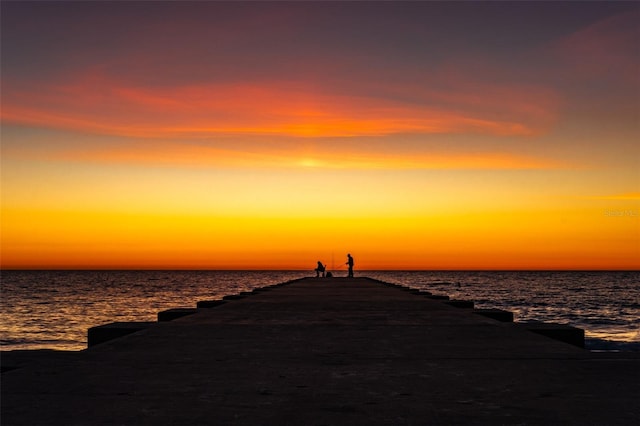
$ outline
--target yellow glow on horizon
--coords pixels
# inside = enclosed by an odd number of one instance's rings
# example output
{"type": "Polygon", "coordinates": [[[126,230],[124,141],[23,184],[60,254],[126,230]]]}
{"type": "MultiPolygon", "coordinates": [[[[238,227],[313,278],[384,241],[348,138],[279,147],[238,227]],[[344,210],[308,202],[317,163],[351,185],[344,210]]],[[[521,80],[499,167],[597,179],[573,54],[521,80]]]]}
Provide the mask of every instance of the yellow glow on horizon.
{"type": "Polygon", "coordinates": [[[303,147],[290,155],[267,150],[248,160],[238,153],[226,153],[199,146],[182,152],[162,147],[147,156],[133,148],[96,151],[96,159],[14,159],[3,168],[2,231],[2,267],[103,268],[308,269],[309,264],[348,252],[357,255],[359,269],[627,269],[640,267],[639,204],[632,189],[609,196],[577,196],[572,194],[602,194],[612,183],[591,172],[538,167],[529,169],[508,156],[475,155],[387,156],[344,151],[337,155],[303,147]],[[444,168],[420,169],[406,165],[441,161],[444,168]],[[488,169],[450,168],[455,164],[492,164],[488,169]],[[245,167],[227,166],[235,159],[245,167]],[[158,164],[165,155],[171,164],[158,164]],[[228,167],[217,167],[217,160],[228,167]]]}
{"type": "Polygon", "coordinates": [[[613,218],[593,209],[570,211],[510,211],[444,215],[440,214],[409,217],[354,217],[349,219],[318,216],[302,218],[271,217],[255,218],[103,212],[3,210],[3,267],[111,267],[302,269],[307,269],[318,259],[328,262],[332,254],[355,253],[359,269],[564,269],[633,269],[639,267],[637,235],[632,234],[638,227],[638,217],[613,218]]]}

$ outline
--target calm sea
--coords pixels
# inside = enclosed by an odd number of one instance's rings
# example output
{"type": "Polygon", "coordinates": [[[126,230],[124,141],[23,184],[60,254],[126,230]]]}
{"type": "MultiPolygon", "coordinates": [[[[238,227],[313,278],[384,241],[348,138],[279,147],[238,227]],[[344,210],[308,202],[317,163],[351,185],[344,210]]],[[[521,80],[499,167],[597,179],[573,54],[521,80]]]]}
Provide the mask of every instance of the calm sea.
{"type": "MultiPolygon", "coordinates": [[[[87,328],[114,321],[155,321],[158,311],[178,307],[195,307],[197,302],[310,275],[304,271],[2,271],[1,278],[0,340],[2,350],[39,349],[79,350],[86,348],[87,328]]],[[[640,272],[530,272],[366,271],[358,274],[405,285],[460,299],[473,300],[479,308],[499,308],[511,311],[519,322],[535,320],[568,324],[585,329],[588,349],[597,350],[640,351],[640,272]]]]}

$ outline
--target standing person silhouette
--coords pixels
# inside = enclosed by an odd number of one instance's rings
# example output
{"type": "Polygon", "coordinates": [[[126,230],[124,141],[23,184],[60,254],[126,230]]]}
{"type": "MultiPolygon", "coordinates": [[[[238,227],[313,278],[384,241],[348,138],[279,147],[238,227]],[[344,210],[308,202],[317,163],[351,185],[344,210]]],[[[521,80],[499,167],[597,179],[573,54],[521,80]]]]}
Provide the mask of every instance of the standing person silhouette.
{"type": "Polygon", "coordinates": [[[320,277],[320,273],[322,277],[325,277],[325,274],[326,266],[324,265],[319,261],[317,263],[317,268],[315,269],[316,273],[316,277],[320,277]]]}
{"type": "Polygon", "coordinates": [[[353,273],[354,260],[351,254],[347,254],[348,259],[346,263],[347,266],[348,264],[348,277],[352,277],[354,276],[353,273]]]}

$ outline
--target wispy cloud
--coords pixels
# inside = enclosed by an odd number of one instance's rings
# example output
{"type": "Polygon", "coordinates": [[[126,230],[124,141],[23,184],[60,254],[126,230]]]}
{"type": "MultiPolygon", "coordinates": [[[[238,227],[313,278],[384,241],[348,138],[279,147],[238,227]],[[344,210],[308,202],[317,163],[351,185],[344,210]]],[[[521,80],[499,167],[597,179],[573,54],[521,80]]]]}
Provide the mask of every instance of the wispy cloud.
{"type": "Polygon", "coordinates": [[[632,201],[640,201],[640,192],[632,192],[628,193],[613,194],[605,195],[598,195],[580,197],[583,199],[594,200],[609,200],[632,201]]]}
{"type": "MultiPolygon", "coordinates": [[[[109,147],[91,146],[84,148],[49,150],[45,153],[28,152],[27,156],[31,158],[40,156],[43,161],[76,161],[85,163],[108,164],[128,164],[191,168],[298,168],[321,169],[399,170],[420,169],[457,169],[478,170],[497,169],[510,170],[559,168],[566,166],[558,162],[544,158],[496,152],[468,153],[424,152],[420,153],[374,149],[367,150],[351,147],[340,148],[333,146],[329,149],[302,145],[298,147],[261,147],[257,144],[250,147],[240,147],[236,149],[198,144],[163,142],[156,141],[152,145],[136,143],[126,144],[109,147]]],[[[13,156],[20,156],[20,152],[13,152],[13,156]]]]}
{"type": "Polygon", "coordinates": [[[375,135],[406,133],[428,134],[447,133],[489,134],[499,136],[529,136],[539,133],[541,121],[545,121],[549,102],[538,94],[524,93],[518,98],[518,91],[495,88],[490,103],[483,105],[482,100],[488,97],[488,88],[464,85],[464,91],[440,92],[424,87],[415,91],[416,100],[389,99],[375,93],[365,96],[320,90],[309,83],[280,83],[206,84],[152,89],[139,86],[128,86],[106,76],[91,74],[69,84],[57,84],[6,90],[1,119],[7,122],[73,130],[84,132],[135,137],[174,138],[190,138],[215,135],[250,135],[260,134],[305,137],[325,137],[375,135]]]}
{"type": "Polygon", "coordinates": [[[640,56],[638,52],[640,36],[640,8],[636,8],[598,21],[558,41],[554,48],[557,59],[571,66],[574,78],[601,78],[606,77],[638,84],[640,80],[638,72],[640,65],[640,56]]]}

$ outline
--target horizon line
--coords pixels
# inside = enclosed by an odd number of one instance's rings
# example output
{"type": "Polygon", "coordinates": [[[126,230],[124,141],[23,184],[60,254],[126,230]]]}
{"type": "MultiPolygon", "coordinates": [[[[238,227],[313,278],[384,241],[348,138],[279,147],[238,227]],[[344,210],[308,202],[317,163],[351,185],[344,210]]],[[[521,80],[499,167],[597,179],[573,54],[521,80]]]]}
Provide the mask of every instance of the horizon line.
{"type": "MultiPolygon", "coordinates": [[[[123,268],[113,267],[41,267],[19,268],[8,267],[10,268],[0,268],[0,273],[5,272],[51,272],[58,271],[62,272],[66,271],[107,272],[111,271],[116,272],[152,272],[156,271],[177,272],[306,272],[313,273],[313,269],[286,268],[282,269],[248,268],[241,269],[233,268],[149,268],[145,267],[131,268],[127,267],[123,268]]],[[[614,269],[593,268],[595,269],[575,268],[495,268],[441,269],[437,268],[431,269],[418,269],[411,268],[407,269],[367,269],[355,270],[363,273],[368,272],[640,272],[640,268],[636,269],[622,268],[614,269]]]]}

